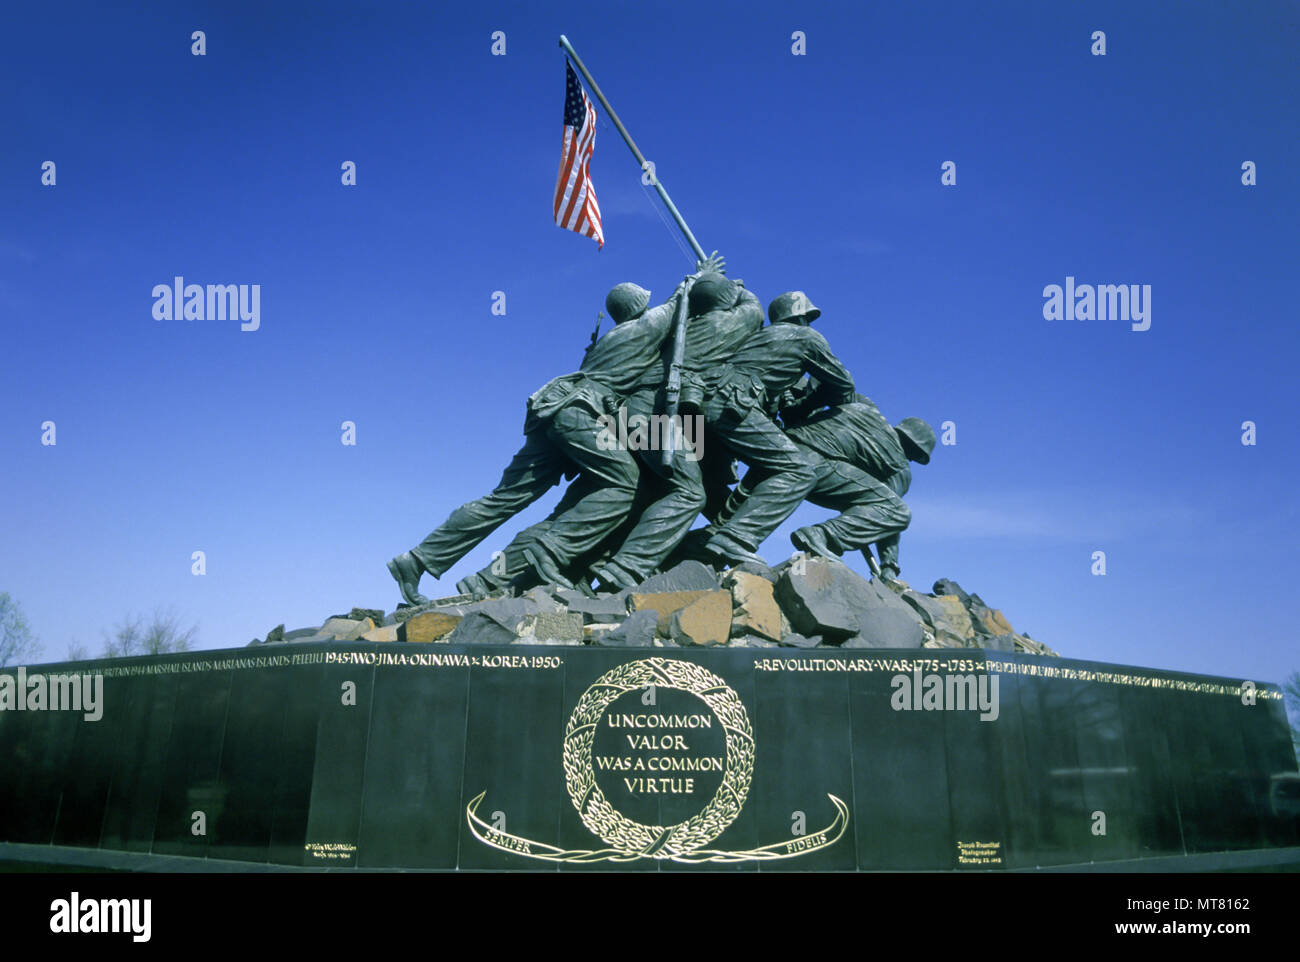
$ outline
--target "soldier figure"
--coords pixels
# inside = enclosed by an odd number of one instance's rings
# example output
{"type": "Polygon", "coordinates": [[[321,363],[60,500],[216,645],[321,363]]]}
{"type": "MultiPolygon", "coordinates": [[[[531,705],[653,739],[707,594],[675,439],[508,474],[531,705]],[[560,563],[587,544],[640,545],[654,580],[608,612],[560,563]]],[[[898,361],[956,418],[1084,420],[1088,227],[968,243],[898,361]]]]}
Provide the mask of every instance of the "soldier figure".
{"type": "MultiPolygon", "coordinates": [[[[823,403],[839,402],[853,397],[854,387],[852,376],[832,352],[824,337],[807,326],[821,314],[801,292],[792,292],[772,302],[769,326],[753,331],[724,361],[700,376],[705,390],[704,415],[712,436],[717,438],[755,474],[745,498],[738,500],[716,526],[702,550],[709,556],[727,562],[762,560],[753,552],[796,508],[816,483],[816,456],[798,447],[772,419],[780,398],[807,374],[817,378],[816,398],[823,403]]],[[[708,322],[711,315],[706,315],[693,323],[708,322]]]]}
{"type": "MultiPolygon", "coordinates": [[[[559,510],[543,525],[533,527],[530,543],[515,545],[514,558],[520,554],[543,581],[570,586],[558,565],[592,550],[625,520],[636,492],[640,472],[631,451],[604,443],[602,419],[616,412],[619,399],[644,387],[648,379],[661,378],[662,341],[671,333],[671,310],[665,324],[659,311],[625,324],[618,324],[588,350],[579,371],[551,380],[529,398],[524,429],[525,441],[491,494],[459,507],[417,547],[392,559],[387,565],[408,604],[424,604],[429,600],[418,592],[419,578],[426,572],[439,577],[501,524],[536,501],[563,478],[579,474],[559,510]]],[[[630,289],[621,284],[609,298],[623,309],[630,289]]],[[[702,270],[719,262],[715,256],[700,264],[702,270]]],[[[685,296],[683,287],[675,297],[685,296]]]]}
{"type": "Polygon", "coordinates": [[[761,560],[754,551],[806,499],[841,512],[837,518],[798,529],[791,538],[799,549],[831,556],[859,548],[875,569],[869,546],[876,543],[881,576],[897,580],[899,539],[911,516],[902,499],[910,484],[909,460],[927,464],[936,441],[932,429],[919,418],[908,418],[892,428],[869,399],[855,393],[853,379],[822,336],[809,326],[821,313],[801,291],[786,292],[771,303],[767,328],[755,296],[721,273],[722,261],[714,254],[664,304],[647,311],[651,292],[631,283],[612,288],[605,305],[616,326],[589,347],[579,371],[549,381],[528,399],[524,444],[489,495],[459,507],[418,546],[387,564],[408,604],[427,603],[417,586],[424,572],[439,577],[496,528],[564,478],[577,477],[548,519],[516,535],[499,560],[457,584],[462,593],[482,594],[531,579],[566,586],[596,578],[607,589],[633,587],[653,573],[682,540],[701,508],[714,524],[700,532],[703,555],[716,564],[761,560]],[[629,451],[622,443],[610,443],[609,426],[620,409],[628,419],[660,416],[674,315],[684,297],[689,308],[682,373],[681,410],[702,412],[715,464],[703,466],[678,429],[672,468],[664,470],[658,451],[629,451]],[[750,468],[730,498],[723,486],[706,505],[705,475],[719,473],[733,455],[750,468]]]}
{"type": "MultiPolygon", "coordinates": [[[[899,538],[910,522],[910,511],[902,501],[911,484],[910,460],[927,465],[937,439],[926,421],[910,416],[892,427],[869,398],[859,394],[847,403],[816,411],[816,393],[781,410],[788,435],[804,450],[819,456],[818,479],[807,499],[813,503],[844,512],[839,517],[798,529],[790,537],[799,550],[833,557],[860,548],[869,564],[873,564],[869,546],[874,543],[880,556],[880,575],[889,581],[899,578],[899,538]]],[[[735,497],[744,498],[744,482],[735,497]]]]}
{"type": "MultiPolygon", "coordinates": [[[[564,477],[579,473],[574,509],[588,526],[587,535],[597,541],[621,522],[636,490],[639,469],[628,451],[603,449],[598,443],[599,417],[614,409],[614,398],[606,385],[581,371],[551,380],[529,398],[524,428],[525,440],[491,494],[460,506],[416,547],[392,559],[387,565],[408,604],[424,604],[429,600],[417,591],[421,575],[427,572],[437,578],[509,518],[528,507],[564,477]]],[[[544,578],[558,573],[543,571],[544,578]]]]}
{"type": "MultiPolygon", "coordinates": [[[[638,449],[632,453],[642,468],[648,468],[656,477],[642,477],[645,504],[626,528],[627,533],[613,555],[592,567],[592,572],[604,587],[615,589],[634,586],[648,578],[687,531],[704,504],[704,488],[694,451],[685,445],[678,434],[670,470],[664,471],[658,451],[638,449]]],[[[672,322],[692,277],[687,278],[668,301],[648,311],[650,292],[634,284],[620,284],[610,291],[605,306],[617,327],[589,349],[583,369],[617,372],[627,419],[652,417],[661,405],[665,372],[661,364],[642,365],[645,356],[661,357],[661,346],[670,351],[672,322]]],[[[580,515],[573,515],[577,503],[567,493],[550,517],[519,534],[505,549],[501,574],[493,574],[490,566],[457,584],[466,593],[483,593],[515,581],[529,564],[537,571],[550,571],[550,580],[555,581],[557,572],[567,574],[582,571],[584,559],[595,545],[589,538],[559,537],[555,532],[587,524],[580,515]]],[[[723,260],[715,254],[702,265],[711,268],[722,266],[723,260]]]]}
{"type": "MultiPolygon", "coordinates": [[[[633,527],[611,558],[594,566],[592,572],[601,586],[613,590],[633,587],[649,577],[688,530],[706,501],[697,452],[686,444],[678,420],[664,426],[663,431],[671,431],[674,444],[671,465],[663,467],[660,451],[642,447],[634,452],[643,470],[647,468],[655,477],[645,477],[643,487],[654,490],[653,500],[642,510],[633,527]]],[[[647,369],[646,375],[624,397],[627,420],[651,418],[664,409],[664,386],[672,349],[672,326],[682,297],[687,297],[697,278],[722,268],[725,262],[715,254],[702,265],[704,269],[688,279],[669,301],[642,315],[649,293],[629,310],[606,304],[617,322],[620,312],[627,315],[624,322],[646,327],[650,341],[662,330],[662,364],[647,369]]]]}

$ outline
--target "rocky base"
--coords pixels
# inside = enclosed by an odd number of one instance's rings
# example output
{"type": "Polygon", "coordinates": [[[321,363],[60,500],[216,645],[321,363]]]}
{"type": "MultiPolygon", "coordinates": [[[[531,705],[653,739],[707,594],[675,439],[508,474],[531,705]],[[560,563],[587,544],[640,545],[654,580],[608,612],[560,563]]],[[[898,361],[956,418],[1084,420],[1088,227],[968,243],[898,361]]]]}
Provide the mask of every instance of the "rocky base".
{"type": "Polygon", "coordinates": [[[1004,615],[947,578],[936,582],[930,595],[914,591],[904,583],[865,579],[838,560],[796,557],[774,568],[749,563],[720,573],[696,561],[686,561],[628,591],[591,594],[575,589],[537,586],[520,597],[450,597],[420,607],[400,606],[394,613],[360,607],[329,618],[319,627],[287,631],[280,625],[250,645],[329,641],[422,642],[501,644],[595,645],[609,647],[698,647],[976,648],[1054,656],[1058,653],[1014,629],[1004,615]]]}

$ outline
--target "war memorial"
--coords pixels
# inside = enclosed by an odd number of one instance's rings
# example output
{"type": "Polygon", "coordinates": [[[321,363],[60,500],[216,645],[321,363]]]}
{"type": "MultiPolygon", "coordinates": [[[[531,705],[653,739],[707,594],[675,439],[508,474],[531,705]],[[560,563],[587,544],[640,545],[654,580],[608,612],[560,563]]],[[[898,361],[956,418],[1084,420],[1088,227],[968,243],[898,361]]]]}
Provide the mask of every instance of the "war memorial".
{"type": "MultiPolygon", "coordinates": [[[[1073,659],[1020,629],[971,588],[945,578],[924,592],[905,580],[911,474],[941,455],[932,426],[915,415],[888,420],[818,330],[817,292],[793,290],[760,299],[720,254],[705,254],[661,184],[653,185],[696,255],[696,268],[659,301],[635,278],[606,292],[609,328],[593,337],[579,368],[539,382],[525,404],[522,442],[493,491],[444,509],[445,520],[413,518],[411,545],[391,558],[392,609],[341,608],[308,629],[275,628],[241,648],[23,667],[0,678],[0,843],[4,860],[92,868],[172,870],[201,863],[212,869],[711,872],[836,871],[1204,870],[1294,867],[1300,842],[1300,778],[1277,685],[1073,659]],[[805,501],[834,515],[794,531],[789,557],[763,557],[758,548],[805,501]],[[500,539],[491,563],[439,596],[437,579],[486,538],[500,539]],[[556,509],[542,522],[515,530],[510,519],[566,482],[556,509]],[[870,579],[843,563],[849,553],[862,552],[870,579]],[[83,711],[40,711],[54,699],[83,711]]],[[[568,61],[565,152],[555,199],[556,224],[601,239],[582,137],[600,102],[641,164],[646,161],[568,41],[560,38],[568,61]]]]}

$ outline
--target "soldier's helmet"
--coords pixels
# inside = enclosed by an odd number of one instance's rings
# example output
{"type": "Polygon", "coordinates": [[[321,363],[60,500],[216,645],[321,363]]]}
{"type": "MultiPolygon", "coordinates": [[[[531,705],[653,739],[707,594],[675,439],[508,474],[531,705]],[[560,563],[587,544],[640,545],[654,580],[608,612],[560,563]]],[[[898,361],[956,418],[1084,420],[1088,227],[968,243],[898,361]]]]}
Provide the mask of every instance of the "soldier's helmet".
{"type": "Polygon", "coordinates": [[[651,292],[634,283],[624,282],[613,287],[608,294],[605,303],[607,313],[616,324],[634,319],[644,312],[649,303],[651,292]]]}
{"type": "Polygon", "coordinates": [[[924,465],[929,463],[936,441],[936,437],[930,425],[922,419],[915,417],[907,417],[894,427],[909,459],[924,465]]]}
{"type": "Polygon", "coordinates": [[[789,321],[796,317],[805,316],[810,324],[818,318],[821,312],[802,291],[791,291],[782,294],[775,298],[768,306],[768,315],[769,323],[775,324],[789,321]]]}
{"type": "Polygon", "coordinates": [[[739,297],[739,289],[735,283],[720,273],[712,272],[705,272],[696,279],[691,287],[688,300],[689,312],[691,316],[697,316],[715,310],[726,310],[734,307],[739,297]]]}

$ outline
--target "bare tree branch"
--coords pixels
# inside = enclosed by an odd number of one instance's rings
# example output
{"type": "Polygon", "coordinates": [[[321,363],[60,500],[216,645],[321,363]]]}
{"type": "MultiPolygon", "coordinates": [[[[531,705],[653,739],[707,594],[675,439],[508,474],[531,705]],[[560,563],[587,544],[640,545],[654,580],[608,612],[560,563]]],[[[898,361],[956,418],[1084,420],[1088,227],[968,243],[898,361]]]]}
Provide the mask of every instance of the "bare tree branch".
{"type": "Polygon", "coordinates": [[[39,655],[43,647],[34,636],[18,602],[11,597],[8,592],[0,592],[0,667],[15,664],[27,663],[39,655]]]}
{"type": "Polygon", "coordinates": [[[128,614],[115,626],[111,635],[105,635],[104,657],[127,657],[137,655],[151,655],[189,650],[197,633],[197,625],[182,630],[177,614],[170,610],[156,609],[147,625],[142,617],[128,614]]]}

